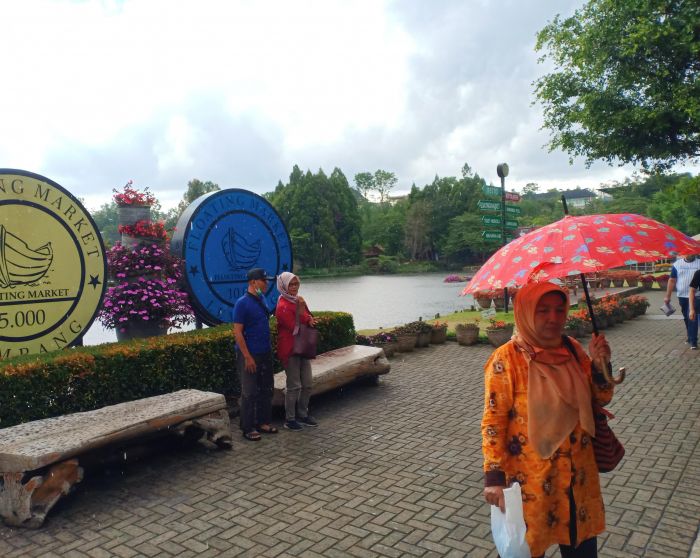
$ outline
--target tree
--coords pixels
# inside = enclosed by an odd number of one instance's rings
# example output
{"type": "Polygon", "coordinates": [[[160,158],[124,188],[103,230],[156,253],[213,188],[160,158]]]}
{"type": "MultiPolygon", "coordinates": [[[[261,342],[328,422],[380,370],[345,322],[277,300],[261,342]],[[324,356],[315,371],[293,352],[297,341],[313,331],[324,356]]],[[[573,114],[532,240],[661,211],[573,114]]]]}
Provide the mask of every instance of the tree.
{"type": "Polygon", "coordinates": [[[285,185],[280,182],[273,193],[268,197],[281,216],[290,235],[294,251],[295,260],[302,265],[315,268],[353,264],[359,262],[361,255],[361,227],[356,195],[350,187],[344,174],[337,167],[328,178],[321,168],[315,175],[308,171],[304,173],[295,165],[290,175],[289,183],[285,185]]]}
{"type": "Polygon", "coordinates": [[[585,156],[587,164],[599,159],[609,162],[641,164],[644,169],[664,170],[679,162],[697,161],[700,155],[700,4],[696,0],[590,0],[570,18],[562,19],[558,16],[537,34],[536,50],[545,52],[540,61],[550,60],[557,69],[534,81],[536,95],[544,110],[544,125],[552,134],[549,144],[550,150],[561,148],[571,156],[585,156]]]}
{"type": "Polygon", "coordinates": [[[358,190],[366,199],[371,191],[376,191],[380,199],[380,203],[387,201],[389,192],[395,187],[398,181],[394,173],[378,169],[373,175],[368,172],[359,173],[355,175],[355,183],[358,190]]]}
{"type": "Polygon", "coordinates": [[[121,236],[118,231],[119,211],[115,202],[111,201],[102,205],[98,210],[91,213],[97,229],[99,230],[105,244],[112,246],[116,241],[120,240],[121,236]]]}
{"type": "Polygon", "coordinates": [[[687,234],[692,235],[700,233],[700,176],[692,177],[686,175],[680,178],[678,183],[654,194],[649,206],[649,212],[650,216],[678,229],[687,234]]]}
{"type": "Polygon", "coordinates": [[[166,229],[171,230],[175,227],[179,218],[188,206],[194,201],[204,194],[214,191],[219,191],[220,187],[216,184],[210,181],[203,182],[198,179],[193,179],[188,182],[187,189],[182,199],[176,207],[169,210],[165,215],[165,225],[166,229]]]}

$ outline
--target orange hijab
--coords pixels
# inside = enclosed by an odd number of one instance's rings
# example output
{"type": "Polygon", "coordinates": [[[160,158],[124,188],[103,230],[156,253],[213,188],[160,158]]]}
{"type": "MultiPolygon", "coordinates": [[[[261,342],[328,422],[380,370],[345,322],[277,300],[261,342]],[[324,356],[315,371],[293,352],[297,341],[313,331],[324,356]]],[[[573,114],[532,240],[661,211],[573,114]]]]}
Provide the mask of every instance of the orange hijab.
{"type": "Polygon", "coordinates": [[[594,436],[595,428],[593,417],[590,384],[582,368],[564,344],[557,347],[542,347],[535,330],[535,309],[541,297],[550,292],[561,292],[565,297],[567,314],[569,309],[568,293],[553,283],[529,283],[519,290],[514,302],[514,312],[516,331],[513,340],[528,362],[528,437],[538,454],[543,458],[549,458],[572,432],[579,421],[586,432],[594,436]]]}

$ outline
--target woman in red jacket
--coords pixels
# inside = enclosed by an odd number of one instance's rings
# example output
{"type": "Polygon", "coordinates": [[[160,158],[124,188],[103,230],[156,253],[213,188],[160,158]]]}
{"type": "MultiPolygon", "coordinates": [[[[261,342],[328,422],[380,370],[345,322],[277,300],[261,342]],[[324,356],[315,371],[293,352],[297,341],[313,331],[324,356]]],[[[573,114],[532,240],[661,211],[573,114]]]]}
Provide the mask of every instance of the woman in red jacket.
{"type": "Polygon", "coordinates": [[[285,369],[286,377],[285,411],[286,417],[285,428],[296,431],[302,430],[303,426],[318,427],[317,421],[308,414],[308,407],[312,386],[312,375],[310,363],[308,359],[292,354],[294,341],[293,334],[296,324],[296,316],[297,304],[300,308],[300,322],[306,325],[315,326],[316,320],[310,313],[304,299],[298,295],[301,280],[291,272],[282,272],[277,279],[277,287],[280,294],[275,313],[277,321],[277,354],[285,369]]]}

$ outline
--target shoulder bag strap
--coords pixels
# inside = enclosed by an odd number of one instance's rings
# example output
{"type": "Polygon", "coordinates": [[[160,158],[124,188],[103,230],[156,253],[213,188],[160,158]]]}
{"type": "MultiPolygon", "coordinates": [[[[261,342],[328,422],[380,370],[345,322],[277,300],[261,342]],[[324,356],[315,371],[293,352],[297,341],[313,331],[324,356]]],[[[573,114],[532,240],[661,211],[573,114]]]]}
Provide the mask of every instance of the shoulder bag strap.
{"type": "Polygon", "coordinates": [[[254,295],[247,291],[246,290],[246,295],[250,296],[263,310],[268,318],[269,319],[271,312],[260,298],[254,295]]]}

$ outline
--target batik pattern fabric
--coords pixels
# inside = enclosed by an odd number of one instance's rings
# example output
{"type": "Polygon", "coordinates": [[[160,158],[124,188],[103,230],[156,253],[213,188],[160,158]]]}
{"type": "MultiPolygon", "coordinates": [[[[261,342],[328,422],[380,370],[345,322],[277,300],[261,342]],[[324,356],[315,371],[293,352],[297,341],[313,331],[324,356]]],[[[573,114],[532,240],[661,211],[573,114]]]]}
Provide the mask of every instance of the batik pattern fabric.
{"type": "MultiPolygon", "coordinates": [[[[605,527],[604,506],[600,488],[599,475],[589,434],[582,430],[579,422],[567,439],[549,459],[542,459],[528,442],[528,362],[514,343],[510,341],[496,350],[485,366],[485,403],[482,422],[482,443],[486,486],[509,486],[516,481],[521,485],[525,521],[527,525],[526,537],[533,556],[541,555],[553,544],[570,544],[570,513],[569,490],[571,486],[576,507],[578,543],[602,532],[605,527]]],[[[602,405],[610,403],[613,393],[613,385],[591,382],[592,396],[602,405]]],[[[591,379],[591,361],[579,343],[571,339],[587,378],[591,379]]]]}

